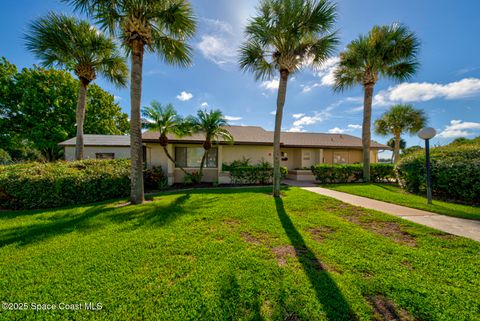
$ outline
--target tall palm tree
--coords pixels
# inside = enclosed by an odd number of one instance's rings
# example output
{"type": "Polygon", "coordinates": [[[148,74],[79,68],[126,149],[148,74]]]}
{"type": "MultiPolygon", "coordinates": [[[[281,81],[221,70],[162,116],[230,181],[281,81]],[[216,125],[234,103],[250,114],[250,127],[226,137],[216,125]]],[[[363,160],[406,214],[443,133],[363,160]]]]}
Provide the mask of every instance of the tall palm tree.
{"type": "Polygon", "coordinates": [[[220,140],[220,139],[226,142],[232,143],[234,139],[227,127],[228,126],[228,122],[220,110],[213,110],[209,111],[205,110],[199,110],[196,117],[191,116],[187,118],[188,127],[192,128],[193,132],[199,132],[205,134],[205,141],[203,142],[204,154],[201,161],[199,172],[200,180],[203,176],[203,170],[208,154],[212,147],[214,142],[220,140]]]}
{"type": "Polygon", "coordinates": [[[185,0],[63,0],[73,4],[76,9],[85,12],[94,18],[103,28],[107,29],[121,40],[131,58],[131,85],[130,89],[131,101],[131,119],[130,123],[131,131],[131,203],[136,205],[144,202],[144,196],[143,189],[141,120],[140,109],[142,89],[142,75],[143,59],[145,50],[158,54],[161,59],[170,64],[181,66],[187,66],[191,64],[192,50],[190,46],[186,44],[186,40],[194,35],[195,29],[195,22],[190,4],[185,0]]]}
{"type": "Polygon", "coordinates": [[[185,125],[185,123],[181,116],[178,115],[173,105],[172,104],[162,105],[157,101],[152,101],[150,106],[147,106],[142,109],[142,115],[144,118],[142,128],[149,130],[159,131],[159,142],[168,158],[176,167],[180,169],[186,174],[188,174],[183,167],[178,164],[169,152],[167,148],[169,142],[168,135],[173,134],[179,137],[187,135],[190,133],[190,127],[185,125]]]}
{"type": "Polygon", "coordinates": [[[120,56],[113,39],[106,36],[86,21],[61,14],[51,13],[33,22],[29,27],[29,32],[25,35],[26,47],[40,59],[42,64],[47,67],[57,67],[73,71],[79,80],[79,89],[76,113],[76,119],[77,131],[75,156],[77,160],[83,159],[84,142],[83,129],[85,116],[87,92],[87,87],[99,74],[116,85],[125,86],[127,82],[128,70],[124,58],[120,56]]]}
{"type": "Polygon", "coordinates": [[[370,156],[371,134],[371,118],[374,87],[381,76],[396,81],[405,81],[415,74],[419,65],[417,58],[419,42],[415,34],[402,24],[394,24],[387,26],[376,26],[365,36],[361,36],[350,43],[345,51],[340,54],[340,61],[334,73],[335,82],[334,91],[342,91],[357,85],[362,85],[364,92],[364,108],[362,134],[363,156],[363,180],[366,182],[370,181],[370,156]]]}
{"type": "Polygon", "coordinates": [[[377,134],[385,136],[390,135],[394,136],[394,142],[393,162],[396,163],[399,161],[399,153],[401,145],[401,137],[402,133],[414,134],[427,124],[427,118],[423,110],[413,108],[413,106],[404,104],[399,104],[393,106],[378,119],[375,122],[375,131],[377,134]]]}
{"type": "Polygon", "coordinates": [[[289,76],[297,72],[306,66],[318,67],[333,54],[334,49],[338,42],[336,35],[332,30],[336,17],[336,6],[328,0],[263,0],[260,5],[257,16],[250,21],[246,28],[246,35],[247,39],[240,48],[240,66],[242,70],[252,72],[257,80],[270,78],[278,73],[279,78],[274,136],[274,153],[273,162],[274,166],[273,193],[274,197],[280,197],[280,140],[283,112],[286,96],[287,84],[289,76]]]}

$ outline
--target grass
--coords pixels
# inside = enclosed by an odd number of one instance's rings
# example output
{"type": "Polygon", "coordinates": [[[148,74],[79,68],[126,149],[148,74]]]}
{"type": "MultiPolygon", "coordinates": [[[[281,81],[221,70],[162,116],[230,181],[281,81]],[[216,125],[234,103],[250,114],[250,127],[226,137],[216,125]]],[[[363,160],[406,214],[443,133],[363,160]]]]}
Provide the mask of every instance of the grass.
{"type": "Polygon", "coordinates": [[[437,200],[433,200],[432,204],[427,204],[426,196],[424,197],[406,192],[395,185],[389,184],[375,184],[371,183],[367,184],[357,183],[350,183],[348,184],[334,184],[324,185],[323,187],[334,190],[387,202],[404,206],[428,211],[440,214],[457,217],[476,220],[480,220],[480,207],[464,205],[460,204],[445,202],[437,200]]]}
{"type": "Polygon", "coordinates": [[[404,320],[479,320],[480,300],[478,293],[480,286],[478,258],[480,243],[464,238],[449,235],[384,214],[351,206],[332,199],[295,188],[285,189],[283,198],[275,201],[269,194],[270,189],[251,188],[247,189],[217,189],[159,194],[150,202],[140,206],[121,206],[122,200],[84,206],[44,211],[0,212],[0,299],[4,302],[59,304],[101,303],[103,308],[98,311],[75,310],[25,311],[0,310],[0,320],[57,320],[61,319],[96,320],[367,320],[397,317],[404,320]]]}

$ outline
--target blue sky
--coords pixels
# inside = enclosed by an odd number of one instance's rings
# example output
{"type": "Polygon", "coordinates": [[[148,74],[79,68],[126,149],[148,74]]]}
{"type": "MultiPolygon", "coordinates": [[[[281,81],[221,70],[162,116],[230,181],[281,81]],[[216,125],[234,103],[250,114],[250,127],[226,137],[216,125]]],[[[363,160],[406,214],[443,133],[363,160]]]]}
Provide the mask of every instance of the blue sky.
{"type": "MultiPolygon", "coordinates": [[[[459,136],[474,137],[480,135],[480,43],[477,36],[480,31],[480,5],[479,1],[415,0],[392,1],[378,0],[348,0],[338,2],[339,18],[337,24],[341,39],[338,51],[343,49],[347,43],[376,24],[404,23],[417,33],[422,43],[420,55],[421,69],[415,77],[403,84],[381,81],[377,84],[374,105],[373,119],[378,118],[392,103],[407,102],[425,110],[429,118],[429,125],[437,129],[439,135],[433,140],[433,144],[444,144],[459,136]]],[[[194,63],[191,68],[181,69],[167,66],[153,55],[147,55],[144,62],[143,106],[155,99],[163,103],[172,102],[181,114],[190,114],[201,108],[220,108],[233,124],[257,125],[273,130],[276,93],[275,79],[269,82],[255,82],[252,75],[241,73],[237,64],[236,51],[242,40],[243,30],[248,18],[255,14],[256,0],[192,0],[198,23],[197,36],[190,42],[194,49],[194,63]]],[[[337,59],[333,56],[321,70],[305,70],[293,76],[288,88],[283,124],[284,130],[324,132],[341,132],[361,136],[362,92],[359,88],[335,95],[330,88],[330,73],[337,59]]],[[[0,53],[20,68],[39,62],[25,49],[22,35],[30,21],[45,14],[50,10],[72,13],[69,7],[55,0],[1,0],[0,25],[3,40],[0,44],[0,53]]],[[[129,89],[119,90],[100,79],[96,82],[114,94],[125,112],[129,112],[129,89]]],[[[422,144],[420,138],[405,136],[408,145],[422,144]]],[[[375,141],[385,142],[388,138],[374,136],[375,141]]]]}

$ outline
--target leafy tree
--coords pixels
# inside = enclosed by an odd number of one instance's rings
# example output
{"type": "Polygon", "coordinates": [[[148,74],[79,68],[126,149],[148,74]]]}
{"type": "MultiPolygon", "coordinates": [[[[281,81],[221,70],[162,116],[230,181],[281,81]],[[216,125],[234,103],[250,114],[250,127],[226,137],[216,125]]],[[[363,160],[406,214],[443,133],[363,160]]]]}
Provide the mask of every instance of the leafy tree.
{"type": "Polygon", "coordinates": [[[375,132],[380,135],[386,136],[391,134],[394,135],[394,142],[393,162],[398,164],[401,146],[401,135],[406,132],[410,134],[414,134],[424,127],[427,121],[426,115],[423,110],[413,108],[411,105],[403,105],[399,104],[393,106],[378,119],[375,122],[375,132]]]}
{"type": "Polygon", "coordinates": [[[205,141],[203,142],[204,154],[201,161],[199,173],[200,181],[203,176],[203,169],[210,150],[214,142],[220,139],[232,143],[234,139],[227,127],[228,123],[220,110],[213,110],[209,111],[205,110],[199,110],[196,117],[191,116],[187,118],[187,126],[194,132],[199,132],[205,134],[205,141]]]}
{"type": "Polygon", "coordinates": [[[479,144],[480,142],[480,136],[472,139],[469,139],[464,137],[460,137],[453,140],[449,145],[458,146],[458,145],[462,145],[479,144]]]}
{"type": "Polygon", "coordinates": [[[162,105],[157,101],[152,101],[150,106],[147,106],[142,109],[142,114],[144,118],[143,124],[143,128],[159,132],[159,142],[169,160],[179,168],[187,175],[188,175],[184,168],[177,163],[170,153],[167,148],[169,141],[168,136],[172,134],[179,137],[189,134],[190,130],[189,126],[186,126],[184,120],[177,113],[173,105],[172,104],[162,105]]]}
{"type": "Polygon", "coordinates": [[[99,22],[103,29],[107,29],[121,40],[131,57],[131,85],[130,89],[131,101],[131,118],[130,122],[131,138],[131,204],[143,203],[144,199],[143,184],[143,164],[140,108],[142,88],[142,70],[144,53],[145,49],[158,54],[166,63],[182,66],[187,66],[191,64],[191,47],[184,42],[195,34],[195,23],[189,2],[182,0],[118,0],[114,1],[108,0],[63,0],[74,5],[75,9],[85,12],[99,22]]]}
{"type": "Polygon", "coordinates": [[[364,107],[362,131],[363,159],[363,177],[365,182],[370,181],[370,156],[371,134],[371,116],[374,87],[381,76],[397,81],[405,81],[415,74],[419,64],[417,58],[419,42],[415,34],[402,24],[393,24],[389,26],[374,26],[368,34],[362,36],[348,44],[347,49],[340,54],[340,62],[334,73],[334,91],[342,91],[357,85],[362,85],[364,92],[364,107]]]}
{"type": "Polygon", "coordinates": [[[121,108],[115,101],[114,96],[108,93],[96,84],[88,86],[87,96],[86,115],[84,130],[87,134],[119,135],[121,135],[129,132],[129,126],[128,115],[122,112],[121,108]]]}
{"type": "Polygon", "coordinates": [[[257,80],[270,78],[278,73],[279,79],[274,136],[274,154],[273,160],[274,166],[273,193],[274,197],[280,197],[280,138],[284,105],[286,96],[287,84],[289,76],[297,72],[306,66],[319,66],[332,55],[334,49],[338,42],[336,35],[331,31],[336,19],[336,6],[327,0],[307,0],[303,1],[293,0],[263,0],[260,5],[257,16],[250,21],[246,28],[246,40],[240,49],[240,66],[242,70],[252,72],[257,80]]]}
{"type": "Polygon", "coordinates": [[[416,152],[420,150],[424,150],[422,149],[424,148],[418,145],[414,145],[414,146],[404,148],[402,151],[401,156],[403,157],[411,154],[416,152]]]}
{"type": "Polygon", "coordinates": [[[124,60],[119,54],[114,41],[102,33],[86,21],[64,15],[51,12],[47,16],[37,20],[32,23],[26,36],[26,47],[40,59],[42,64],[47,67],[58,67],[73,71],[79,80],[79,87],[76,115],[76,128],[77,126],[75,156],[77,160],[83,159],[84,139],[84,124],[86,107],[87,87],[99,74],[116,85],[125,86],[127,81],[128,69],[124,60]]]}
{"type": "MultiPolygon", "coordinates": [[[[58,143],[76,134],[75,121],[76,100],[79,84],[69,72],[35,67],[30,69],[25,68],[19,73],[5,73],[6,59],[1,59],[0,64],[0,104],[2,112],[0,119],[0,139],[1,145],[15,161],[39,159],[39,155],[36,150],[40,151],[42,156],[47,160],[55,160],[62,156],[58,143]]],[[[90,134],[123,134],[128,133],[128,122],[127,115],[121,112],[121,108],[114,101],[113,96],[96,85],[90,85],[88,89],[87,114],[85,125],[86,132],[90,134]]]]}

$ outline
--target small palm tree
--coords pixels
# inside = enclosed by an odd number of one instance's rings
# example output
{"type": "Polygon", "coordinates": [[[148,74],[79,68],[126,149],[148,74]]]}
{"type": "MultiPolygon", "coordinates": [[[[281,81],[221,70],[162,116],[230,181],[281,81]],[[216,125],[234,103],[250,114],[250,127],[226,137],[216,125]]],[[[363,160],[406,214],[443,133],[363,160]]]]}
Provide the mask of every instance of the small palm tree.
{"type": "Polygon", "coordinates": [[[419,65],[417,58],[419,42],[415,34],[402,24],[393,24],[389,26],[376,26],[365,36],[361,36],[350,43],[345,51],[340,54],[340,62],[334,73],[335,82],[334,91],[342,91],[357,85],[363,86],[364,92],[364,108],[362,134],[363,156],[363,178],[366,183],[370,180],[370,155],[371,133],[371,116],[374,87],[381,76],[397,81],[405,81],[415,74],[419,65]]]}
{"type": "Polygon", "coordinates": [[[261,2],[257,17],[253,18],[246,27],[246,35],[247,39],[240,49],[240,66],[243,70],[252,72],[257,80],[270,78],[278,72],[279,80],[274,137],[274,153],[273,162],[274,166],[273,193],[274,197],[280,197],[280,139],[284,104],[286,96],[288,77],[308,65],[315,67],[319,66],[332,55],[338,40],[335,33],[331,32],[336,18],[336,6],[326,0],[307,0],[303,1],[293,0],[265,0],[261,2]]]}
{"type": "Polygon", "coordinates": [[[84,143],[83,130],[85,116],[87,93],[87,87],[99,74],[116,85],[125,86],[127,82],[128,69],[124,59],[120,55],[116,47],[114,40],[106,36],[86,21],[64,15],[51,12],[46,16],[35,21],[30,25],[28,33],[25,35],[26,47],[40,59],[42,64],[47,67],[57,67],[73,71],[79,80],[79,89],[76,114],[77,131],[75,156],[78,161],[83,158],[84,143]]]}
{"type": "Polygon", "coordinates": [[[185,0],[62,0],[74,5],[75,9],[85,12],[99,22],[103,29],[107,29],[121,40],[131,58],[131,122],[131,204],[142,204],[144,200],[143,185],[143,176],[142,171],[143,167],[140,106],[142,90],[142,73],[143,59],[145,50],[156,53],[167,63],[182,66],[187,66],[191,64],[192,50],[190,46],[186,44],[186,40],[194,35],[195,29],[195,22],[190,4],[185,0]]]}
{"type": "Polygon", "coordinates": [[[192,130],[194,132],[199,132],[205,134],[205,141],[203,142],[204,154],[201,161],[199,172],[200,180],[203,175],[203,169],[210,150],[212,148],[213,142],[217,141],[221,139],[226,142],[233,143],[234,138],[233,137],[226,127],[228,126],[228,121],[224,117],[220,110],[213,110],[209,111],[205,110],[199,110],[196,117],[191,116],[187,118],[188,125],[192,130]]]}
{"type": "Polygon", "coordinates": [[[142,109],[142,116],[144,117],[143,126],[144,129],[158,131],[159,133],[159,142],[168,158],[176,167],[181,169],[186,174],[188,174],[175,160],[169,152],[167,148],[169,142],[168,135],[171,134],[181,137],[189,134],[189,127],[185,125],[184,120],[177,113],[173,105],[169,104],[162,106],[158,101],[153,101],[150,106],[147,106],[142,109]]]}
{"type": "Polygon", "coordinates": [[[375,132],[381,136],[393,135],[394,143],[393,162],[396,163],[399,161],[399,153],[401,146],[401,135],[406,132],[413,135],[426,125],[427,118],[423,110],[413,108],[411,105],[398,104],[393,106],[378,119],[375,122],[375,132]]]}

